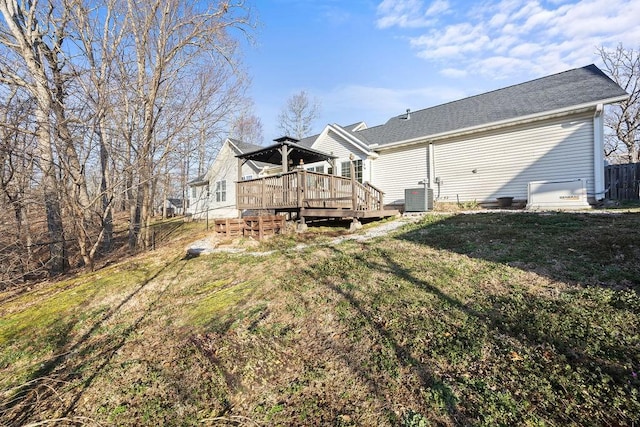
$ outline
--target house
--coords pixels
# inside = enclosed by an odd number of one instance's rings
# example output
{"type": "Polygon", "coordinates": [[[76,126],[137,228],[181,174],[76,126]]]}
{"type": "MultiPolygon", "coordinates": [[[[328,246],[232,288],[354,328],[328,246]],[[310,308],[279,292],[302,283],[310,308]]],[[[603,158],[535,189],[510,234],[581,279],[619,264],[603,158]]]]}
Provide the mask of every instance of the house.
{"type": "MultiPolygon", "coordinates": [[[[407,190],[423,188],[437,202],[464,202],[495,203],[498,198],[508,197],[528,203],[529,208],[584,207],[605,197],[603,136],[604,132],[603,109],[605,105],[626,99],[628,94],[593,64],[478,95],[416,111],[407,111],[391,118],[383,125],[368,128],[363,121],[346,126],[328,124],[321,133],[293,142],[299,146],[330,155],[325,159],[300,165],[310,173],[352,178],[382,192],[385,207],[405,208],[407,190]]],[[[231,145],[228,155],[218,157],[212,168],[234,168],[234,160],[227,163],[233,151],[231,145]]],[[[244,208],[274,208],[260,198],[260,207],[249,200],[259,200],[252,195],[239,204],[244,208]]],[[[269,170],[282,173],[286,165],[272,165],[280,160],[274,160],[270,169],[265,165],[255,177],[269,176],[269,170]]],[[[240,182],[238,191],[247,191],[250,186],[257,188],[257,184],[240,182]]],[[[235,155],[256,161],[263,157],[251,157],[251,150],[235,155]]],[[[231,207],[235,195],[228,193],[226,200],[231,207]]],[[[210,171],[206,182],[210,185],[215,174],[210,171]]],[[[241,167],[251,169],[251,161],[246,161],[241,167]]],[[[232,172],[225,180],[229,183],[234,180],[232,172]]],[[[354,186],[353,211],[357,203],[354,186]]]]}
{"type": "Polygon", "coordinates": [[[417,111],[407,111],[388,120],[384,125],[368,128],[363,122],[343,127],[335,124],[329,125],[318,135],[303,139],[299,144],[337,155],[338,174],[345,174],[349,156],[355,156],[357,179],[370,182],[383,191],[385,205],[404,205],[405,189],[426,185],[433,190],[434,201],[494,203],[498,197],[510,197],[526,202],[533,183],[576,182],[583,186],[589,203],[604,199],[603,106],[626,99],[628,94],[593,64],[505,88],[417,111]]]}
{"type": "Polygon", "coordinates": [[[160,204],[158,208],[158,212],[168,218],[172,217],[176,215],[184,215],[184,206],[183,199],[179,198],[167,198],[160,204]]]}
{"type": "Polygon", "coordinates": [[[211,167],[202,175],[189,182],[189,206],[188,211],[192,218],[199,220],[218,218],[230,218],[239,216],[236,206],[236,188],[235,183],[239,178],[246,180],[261,176],[264,172],[266,165],[255,162],[247,162],[242,167],[239,175],[238,170],[238,163],[234,156],[261,148],[260,146],[243,142],[232,138],[227,138],[223,143],[211,167]]]}

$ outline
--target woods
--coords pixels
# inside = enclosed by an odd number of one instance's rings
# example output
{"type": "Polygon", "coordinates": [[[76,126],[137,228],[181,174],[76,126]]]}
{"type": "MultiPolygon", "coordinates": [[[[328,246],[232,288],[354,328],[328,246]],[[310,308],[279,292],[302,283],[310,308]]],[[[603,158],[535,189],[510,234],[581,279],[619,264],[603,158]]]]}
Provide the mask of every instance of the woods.
{"type": "Polygon", "coordinates": [[[240,59],[239,41],[250,36],[253,25],[251,10],[241,1],[188,2],[183,0],[103,0],[96,2],[73,0],[52,0],[25,2],[5,0],[0,2],[0,121],[0,190],[2,194],[0,253],[4,260],[0,282],[20,280],[34,274],[54,275],[65,271],[72,261],[93,269],[97,254],[113,247],[113,214],[125,212],[128,218],[128,246],[133,251],[149,247],[153,207],[184,187],[190,175],[202,170],[214,148],[210,146],[245,105],[244,92],[248,83],[240,59]],[[33,255],[44,247],[48,249],[46,257],[33,255]],[[78,254],[78,260],[70,260],[69,249],[78,254]]]}

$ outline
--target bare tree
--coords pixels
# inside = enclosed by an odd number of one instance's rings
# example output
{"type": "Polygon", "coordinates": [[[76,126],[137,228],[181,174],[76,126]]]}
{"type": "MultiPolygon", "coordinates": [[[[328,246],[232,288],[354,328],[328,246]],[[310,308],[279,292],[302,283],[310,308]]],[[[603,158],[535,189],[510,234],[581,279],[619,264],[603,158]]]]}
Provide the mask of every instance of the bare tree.
{"type": "Polygon", "coordinates": [[[610,107],[605,117],[605,126],[612,132],[606,135],[605,149],[607,157],[615,155],[624,156],[629,163],[640,162],[640,50],[626,49],[619,44],[616,49],[608,50],[603,47],[599,48],[598,51],[603,62],[605,72],[630,95],[628,99],[610,107]]]}
{"type": "MultiPolygon", "coordinates": [[[[17,89],[32,101],[29,116],[31,127],[15,125],[16,135],[3,135],[4,140],[29,135],[37,142],[32,162],[46,214],[49,236],[51,273],[62,272],[67,266],[67,243],[75,243],[84,265],[92,267],[100,242],[107,250],[112,239],[111,213],[117,199],[121,199],[120,209],[130,208],[130,242],[132,248],[148,247],[150,222],[156,192],[172,193],[167,177],[190,171],[184,167],[183,160],[197,155],[202,165],[212,142],[220,139],[241,106],[247,81],[238,62],[237,44],[231,32],[238,30],[244,35],[253,23],[244,1],[130,0],[30,0],[1,0],[0,6],[0,89],[6,95],[17,89]]],[[[11,178],[13,156],[0,159],[11,178]]],[[[3,188],[8,190],[17,180],[11,179],[3,188]]]]}
{"type": "Polygon", "coordinates": [[[301,139],[310,134],[314,121],[320,116],[320,102],[316,99],[311,99],[306,91],[302,90],[288,98],[286,104],[278,116],[278,126],[284,135],[295,137],[301,139]]]}
{"type": "Polygon", "coordinates": [[[34,166],[35,134],[30,112],[33,108],[33,99],[26,93],[15,86],[11,91],[3,94],[0,104],[0,245],[0,283],[7,285],[37,275],[41,266],[34,257],[33,244],[33,234],[29,212],[37,209],[41,204],[37,203],[33,183],[34,166]]]}
{"type": "Polygon", "coordinates": [[[237,117],[232,126],[230,135],[231,137],[241,141],[257,145],[261,145],[264,139],[262,122],[259,117],[247,111],[244,111],[237,117]]]}
{"type": "MultiPolygon", "coordinates": [[[[96,196],[95,214],[101,224],[99,234],[92,242],[87,259],[92,263],[97,249],[102,242],[102,249],[109,252],[113,239],[113,205],[118,176],[112,169],[110,159],[117,148],[110,144],[109,117],[113,115],[114,99],[110,95],[116,70],[115,66],[124,36],[127,23],[126,18],[118,19],[118,0],[105,0],[101,2],[102,12],[96,14],[94,8],[87,7],[83,2],[75,0],[66,0],[71,11],[71,25],[77,41],[76,46],[85,60],[78,64],[71,62],[70,66],[78,77],[78,88],[82,95],[83,108],[86,110],[82,121],[88,134],[83,137],[90,145],[95,138],[98,149],[100,182],[98,191],[93,191],[96,196]]],[[[99,6],[96,1],[93,6],[99,6]]]]}
{"type": "MultiPolygon", "coordinates": [[[[163,133],[158,125],[174,123],[178,116],[172,114],[172,109],[179,101],[174,98],[181,93],[176,91],[181,82],[191,81],[195,69],[211,65],[210,57],[224,58],[228,66],[235,67],[233,60],[236,56],[236,44],[228,33],[231,28],[242,28],[249,24],[249,16],[245,13],[241,2],[232,4],[228,2],[196,3],[186,0],[154,0],[140,1],[126,0],[133,46],[132,68],[136,77],[131,83],[139,109],[140,130],[132,148],[134,153],[137,176],[135,207],[131,207],[130,218],[130,246],[150,247],[150,223],[153,210],[153,186],[156,175],[161,169],[165,154],[171,146],[169,141],[175,141],[175,129],[164,129],[163,133]]],[[[214,75],[221,70],[214,68],[206,68],[214,75]]]]}
{"type": "Polygon", "coordinates": [[[53,275],[65,270],[68,263],[57,174],[57,168],[54,152],[56,130],[53,117],[57,92],[61,87],[62,81],[54,81],[59,75],[55,59],[65,35],[64,26],[66,21],[55,14],[56,8],[43,6],[36,2],[19,2],[15,0],[0,1],[0,12],[5,20],[0,29],[0,44],[3,48],[0,80],[3,84],[18,86],[30,92],[35,101],[34,112],[38,145],[37,156],[42,175],[41,181],[48,226],[50,255],[49,268],[53,275]],[[61,26],[54,25],[56,20],[61,26]],[[47,27],[50,22],[53,28],[47,27]],[[49,64],[50,59],[55,63],[49,64]]]}

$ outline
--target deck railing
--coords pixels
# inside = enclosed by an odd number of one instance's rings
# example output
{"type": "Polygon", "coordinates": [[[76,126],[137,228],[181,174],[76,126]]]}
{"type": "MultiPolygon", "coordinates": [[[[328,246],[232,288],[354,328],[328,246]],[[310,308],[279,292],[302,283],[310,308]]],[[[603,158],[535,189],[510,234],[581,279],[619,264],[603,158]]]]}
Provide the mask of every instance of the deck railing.
{"type": "Polygon", "coordinates": [[[236,201],[238,209],[274,209],[319,208],[341,208],[362,211],[381,210],[383,205],[383,192],[369,183],[361,184],[354,179],[297,169],[288,173],[238,182],[236,189],[236,201]]]}

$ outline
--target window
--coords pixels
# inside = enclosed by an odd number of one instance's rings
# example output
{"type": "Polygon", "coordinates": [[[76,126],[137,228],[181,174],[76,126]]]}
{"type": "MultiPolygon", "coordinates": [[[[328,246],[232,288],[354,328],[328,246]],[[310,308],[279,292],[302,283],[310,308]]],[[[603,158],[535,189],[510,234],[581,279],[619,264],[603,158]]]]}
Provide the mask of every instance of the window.
{"type": "Polygon", "coordinates": [[[253,176],[251,175],[244,175],[246,176],[242,176],[242,181],[247,181],[253,179],[253,176]]]}
{"type": "Polygon", "coordinates": [[[196,198],[197,196],[197,191],[196,187],[192,187],[192,198],[196,198]]]}
{"type": "Polygon", "coordinates": [[[324,173],[324,165],[321,165],[317,166],[313,166],[306,169],[309,171],[321,173],[324,173]]]}
{"type": "Polygon", "coordinates": [[[215,196],[216,202],[225,202],[226,200],[226,180],[216,181],[215,196]]]}
{"type": "MultiPolygon", "coordinates": [[[[358,182],[363,183],[363,178],[362,161],[363,160],[359,159],[354,161],[355,178],[358,182]]],[[[350,161],[346,161],[341,163],[341,176],[345,177],[350,178],[350,161]]]]}

